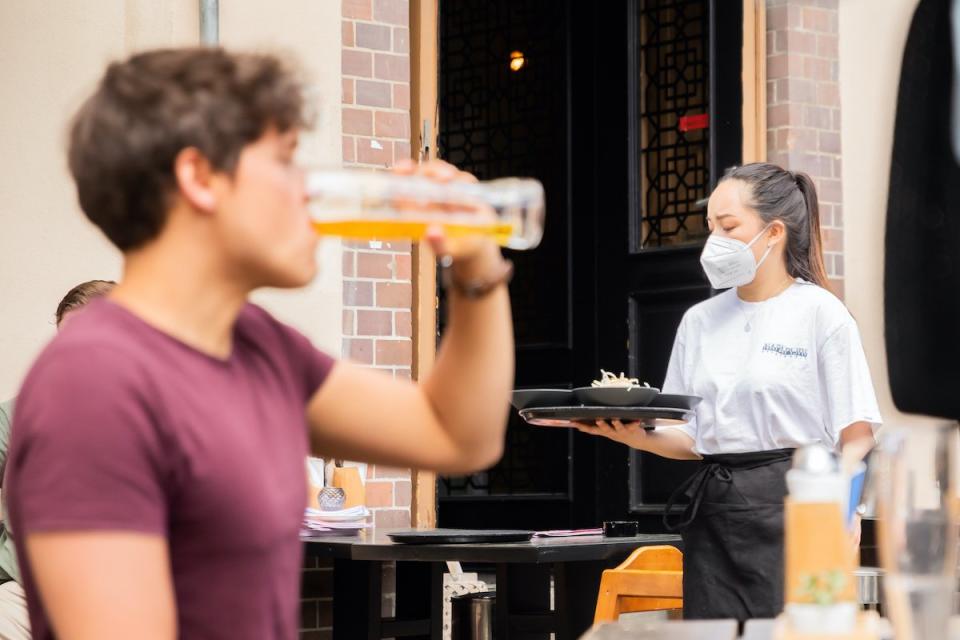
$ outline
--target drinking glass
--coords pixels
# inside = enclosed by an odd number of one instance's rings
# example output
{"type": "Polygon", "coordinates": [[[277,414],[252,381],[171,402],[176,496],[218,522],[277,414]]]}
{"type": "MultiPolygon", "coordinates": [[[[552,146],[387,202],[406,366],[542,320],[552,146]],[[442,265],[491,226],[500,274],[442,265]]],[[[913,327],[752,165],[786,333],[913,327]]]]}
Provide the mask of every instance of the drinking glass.
{"type": "Polygon", "coordinates": [[[313,226],[320,234],[341,236],[346,238],[387,240],[398,238],[420,240],[431,226],[441,226],[449,239],[456,241],[459,237],[481,235],[490,237],[502,246],[517,250],[534,249],[542,240],[544,220],[544,188],[539,181],[529,178],[502,178],[486,182],[438,182],[417,176],[354,170],[328,170],[311,168],[306,171],[305,184],[313,226]]]}
{"type": "Polygon", "coordinates": [[[957,524],[957,489],[956,474],[958,435],[956,424],[918,424],[886,428],[874,457],[878,539],[881,564],[885,572],[886,613],[893,624],[897,640],[946,640],[956,587],[958,533],[957,524]]]}

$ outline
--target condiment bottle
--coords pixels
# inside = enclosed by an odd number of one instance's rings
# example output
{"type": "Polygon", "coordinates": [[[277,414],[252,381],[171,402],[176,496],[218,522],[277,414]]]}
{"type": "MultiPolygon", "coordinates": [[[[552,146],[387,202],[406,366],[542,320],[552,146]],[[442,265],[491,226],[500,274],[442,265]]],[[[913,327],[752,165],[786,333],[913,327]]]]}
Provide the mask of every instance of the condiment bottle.
{"type": "Polygon", "coordinates": [[[849,495],[849,482],[841,470],[836,455],[822,445],[812,444],[798,449],[786,478],[789,494],[785,501],[785,611],[790,630],[797,635],[840,635],[853,633],[857,623],[857,610],[855,583],[853,577],[856,561],[856,551],[850,541],[845,524],[846,503],[849,495]]]}

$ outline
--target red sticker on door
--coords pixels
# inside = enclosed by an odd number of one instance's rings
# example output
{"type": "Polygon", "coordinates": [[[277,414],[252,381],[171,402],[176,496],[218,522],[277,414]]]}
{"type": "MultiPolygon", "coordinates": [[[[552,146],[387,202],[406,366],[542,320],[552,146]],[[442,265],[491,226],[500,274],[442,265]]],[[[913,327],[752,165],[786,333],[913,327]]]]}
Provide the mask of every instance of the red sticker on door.
{"type": "Polygon", "coordinates": [[[679,128],[681,132],[686,132],[694,130],[704,129],[709,126],[709,114],[698,114],[694,115],[683,116],[679,120],[679,128]]]}

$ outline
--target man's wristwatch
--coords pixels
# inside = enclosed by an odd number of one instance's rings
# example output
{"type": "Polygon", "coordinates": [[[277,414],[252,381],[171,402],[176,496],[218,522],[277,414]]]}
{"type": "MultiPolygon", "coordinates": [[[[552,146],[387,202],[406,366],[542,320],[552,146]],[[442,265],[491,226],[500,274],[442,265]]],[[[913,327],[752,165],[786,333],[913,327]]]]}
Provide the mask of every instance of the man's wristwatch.
{"type": "Polygon", "coordinates": [[[484,280],[478,279],[463,281],[454,277],[452,267],[454,262],[450,256],[444,256],[440,259],[441,273],[441,281],[445,289],[452,290],[469,299],[478,299],[484,297],[501,285],[508,284],[513,276],[513,262],[505,259],[500,263],[499,270],[494,277],[484,280]]]}

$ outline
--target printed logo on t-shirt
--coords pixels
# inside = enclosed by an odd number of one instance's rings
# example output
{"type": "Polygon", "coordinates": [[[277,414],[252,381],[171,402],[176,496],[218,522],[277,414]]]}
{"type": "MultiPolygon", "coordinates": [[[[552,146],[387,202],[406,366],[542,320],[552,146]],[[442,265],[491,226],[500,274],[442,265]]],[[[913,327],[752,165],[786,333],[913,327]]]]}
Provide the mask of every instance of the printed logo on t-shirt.
{"type": "Polygon", "coordinates": [[[785,358],[808,358],[808,351],[806,348],[796,347],[790,347],[780,344],[767,343],[763,345],[762,352],[775,354],[785,358]]]}

